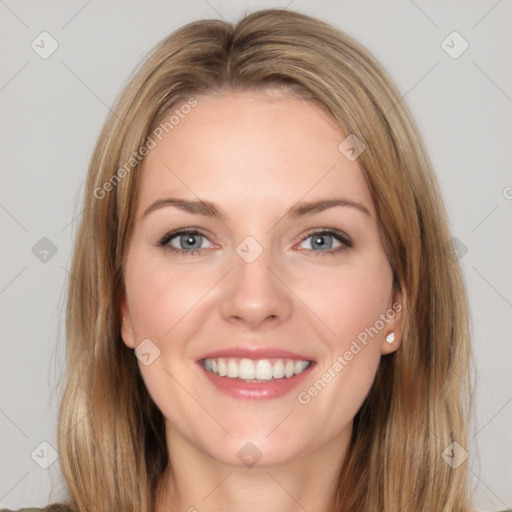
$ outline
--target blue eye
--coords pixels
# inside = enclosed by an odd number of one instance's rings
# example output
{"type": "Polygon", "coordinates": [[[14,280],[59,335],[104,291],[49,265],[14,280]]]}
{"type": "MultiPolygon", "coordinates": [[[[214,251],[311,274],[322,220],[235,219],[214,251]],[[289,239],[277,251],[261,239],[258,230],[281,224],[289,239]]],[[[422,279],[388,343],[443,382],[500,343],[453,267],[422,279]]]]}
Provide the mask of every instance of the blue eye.
{"type": "Polygon", "coordinates": [[[158,245],[167,249],[174,253],[184,255],[191,255],[197,253],[201,248],[201,238],[207,238],[197,230],[182,230],[169,233],[162,238],[159,242],[158,245]],[[172,242],[176,239],[179,247],[176,247],[172,242]]]}
{"type": "MultiPolygon", "coordinates": [[[[301,244],[310,239],[309,248],[299,250],[303,251],[306,250],[315,253],[316,256],[321,255],[331,255],[342,251],[352,247],[353,243],[347,235],[340,231],[331,229],[311,231],[308,235],[302,238],[301,244]],[[339,245],[333,247],[336,242],[339,245]]],[[[176,231],[170,232],[160,239],[157,245],[177,255],[190,256],[199,253],[202,248],[202,239],[208,239],[200,231],[193,229],[184,229],[176,231]]]]}
{"type": "Polygon", "coordinates": [[[341,232],[336,230],[323,230],[321,231],[314,231],[303,239],[301,243],[304,243],[306,240],[311,239],[310,244],[309,242],[310,247],[305,249],[315,252],[318,255],[334,254],[353,246],[352,242],[348,236],[341,232]],[[339,246],[333,247],[333,240],[337,242],[339,246]],[[319,249],[321,250],[314,250],[319,249]]]}

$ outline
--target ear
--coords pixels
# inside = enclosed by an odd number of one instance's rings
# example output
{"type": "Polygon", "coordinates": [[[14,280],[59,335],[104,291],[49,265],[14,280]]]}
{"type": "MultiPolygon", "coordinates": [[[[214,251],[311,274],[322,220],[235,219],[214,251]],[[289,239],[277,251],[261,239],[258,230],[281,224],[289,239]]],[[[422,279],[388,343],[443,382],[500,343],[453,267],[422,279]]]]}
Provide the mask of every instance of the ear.
{"type": "Polygon", "coordinates": [[[133,349],[135,348],[132,323],[130,311],[126,300],[126,296],[127,295],[123,294],[120,305],[121,319],[121,336],[124,342],[128,347],[133,349]]]}
{"type": "Polygon", "coordinates": [[[397,350],[401,343],[404,327],[404,320],[405,316],[404,314],[403,293],[400,291],[394,291],[392,300],[385,315],[388,320],[385,325],[382,338],[381,353],[384,355],[391,353],[397,350]],[[394,334],[394,341],[388,342],[385,338],[392,333],[394,334]]]}

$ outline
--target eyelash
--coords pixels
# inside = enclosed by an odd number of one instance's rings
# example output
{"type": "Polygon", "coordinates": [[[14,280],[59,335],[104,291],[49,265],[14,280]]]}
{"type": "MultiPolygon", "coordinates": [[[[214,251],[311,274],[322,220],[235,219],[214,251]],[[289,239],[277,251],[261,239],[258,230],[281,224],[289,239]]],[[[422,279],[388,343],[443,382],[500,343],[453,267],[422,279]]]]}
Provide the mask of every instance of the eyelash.
{"type": "MultiPolygon", "coordinates": [[[[313,235],[327,235],[332,236],[342,243],[340,247],[323,251],[315,251],[312,249],[302,249],[302,251],[312,251],[318,256],[333,255],[337,253],[340,253],[353,246],[353,243],[347,235],[341,231],[333,229],[324,229],[322,230],[312,230],[306,233],[299,243],[301,243],[313,235]]],[[[158,241],[157,246],[179,256],[191,256],[199,253],[202,249],[194,249],[190,250],[180,249],[171,246],[169,243],[172,239],[185,234],[202,236],[208,238],[202,233],[195,229],[183,229],[170,232],[165,235],[158,241]]]]}

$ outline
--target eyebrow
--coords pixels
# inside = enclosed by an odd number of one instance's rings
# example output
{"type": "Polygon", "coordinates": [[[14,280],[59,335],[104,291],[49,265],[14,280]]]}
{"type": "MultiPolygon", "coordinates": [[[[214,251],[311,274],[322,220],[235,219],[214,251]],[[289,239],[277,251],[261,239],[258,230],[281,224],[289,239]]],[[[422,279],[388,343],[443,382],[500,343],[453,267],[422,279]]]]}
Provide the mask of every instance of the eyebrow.
{"type": "MultiPolygon", "coordinates": [[[[174,207],[189,213],[199,215],[221,219],[226,219],[220,210],[214,203],[204,200],[191,200],[173,197],[166,197],[158,200],[151,204],[144,212],[142,218],[154,211],[166,207],[174,207]]],[[[331,198],[314,201],[304,202],[298,203],[287,209],[284,216],[295,218],[312,215],[333,207],[342,206],[352,207],[372,218],[372,216],[368,209],[362,204],[345,198],[331,198]]]]}

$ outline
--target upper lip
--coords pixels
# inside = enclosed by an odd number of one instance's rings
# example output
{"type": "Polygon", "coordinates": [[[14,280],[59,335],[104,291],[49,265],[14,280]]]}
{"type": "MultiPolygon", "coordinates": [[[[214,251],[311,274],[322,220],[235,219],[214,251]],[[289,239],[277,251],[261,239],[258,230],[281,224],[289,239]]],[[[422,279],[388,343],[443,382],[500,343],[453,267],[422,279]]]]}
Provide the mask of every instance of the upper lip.
{"type": "Polygon", "coordinates": [[[205,359],[230,358],[246,358],[254,360],[269,359],[275,358],[290,359],[306,361],[315,361],[311,357],[283,349],[258,347],[233,347],[209,352],[198,359],[199,361],[205,359]]]}

